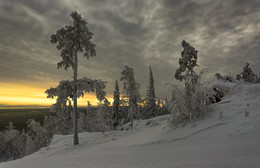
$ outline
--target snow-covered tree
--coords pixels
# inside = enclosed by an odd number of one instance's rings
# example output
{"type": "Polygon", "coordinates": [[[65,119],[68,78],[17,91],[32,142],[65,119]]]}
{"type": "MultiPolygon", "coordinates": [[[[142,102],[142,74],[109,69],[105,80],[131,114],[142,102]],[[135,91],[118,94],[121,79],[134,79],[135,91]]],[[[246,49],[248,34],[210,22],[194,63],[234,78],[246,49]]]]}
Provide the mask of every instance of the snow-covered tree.
{"type": "Polygon", "coordinates": [[[3,131],[0,131],[0,139],[2,143],[0,143],[0,162],[5,160],[5,159],[4,156],[5,158],[4,153],[5,145],[4,138],[5,140],[5,135],[3,131]]]}
{"type": "Polygon", "coordinates": [[[51,137],[48,136],[49,133],[47,132],[50,130],[45,129],[41,124],[41,123],[36,121],[33,119],[29,119],[27,122],[27,133],[29,137],[28,138],[27,149],[28,147],[27,152],[30,153],[31,153],[38,150],[39,149],[44,146],[48,146],[46,145],[50,143],[51,137]]]}
{"type": "Polygon", "coordinates": [[[249,63],[246,63],[246,65],[243,69],[243,72],[242,72],[236,76],[237,81],[238,80],[242,80],[241,79],[245,81],[245,82],[254,83],[258,83],[259,80],[258,77],[252,70],[249,66],[249,63]]]}
{"type": "Polygon", "coordinates": [[[128,108],[129,104],[128,104],[129,102],[127,98],[128,97],[122,96],[120,98],[120,109],[121,107],[120,114],[121,120],[119,124],[119,126],[123,125],[129,121],[130,120],[129,117],[128,110],[129,110],[128,108]]]}
{"type": "MultiPolygon", "coordinates": [[[[59,85],[55,88],[51,88],[45,91],[47,92],[44,93],[48,94],[47,98],[52,98],[57,97],[56,102],[56,103],[52,105],[52,109],[50,109],[58,114],[58,115],[63,116],[63,121],[68,121],[70,114],[72,110],[71,102],[71,98],[75,99],[79,97],[83,97],[85,93],[94,92],[96,92],[96,95],[97,99],[101,101],[105,98],[106,92],[104,91],[105,87],[105,82],[104,82],[100,80],[93,80],[88,78],[84,78],[82,79],[78,79],[75,84],[75,82],[66,80],[67,81],[61,81],[59,85]],[[65,115],[63,114],[67,114],[67,116],[65,115]],[[77,88],[77,90],[74,89],[77,88]]],[[[63,125],[62,123],[66,124],[64,123],[66,122],[61,122],[61,127],[67,127],[67,125],[63,125]]]]}
{"type": "Polygon", "coordinates": [[[179,59],[179,63],[180,67],[176,70],[175,74],[175,78],[180,81],[185,80],[186,90],[188,92],[192,91],[197,84],[199,79],[199,77],[194,70],[194,67],[198,66],[197,63],[198,56],[197,55],[198,51],[188,43],[184,40],[182,42],[183,51],[181,53],[181,58],[179,59]]]}
{"type": "Polygon", "coordinates": [[[156,100],[155,93],[154,84],[153,73],[151,68],[149,65],[149,85],[147,91],[147,98],[146,96],[147,103],[148,117],[155,117],[156,115],[156,100]]]}
{"type": "Polygon", "coordinates": [[[46,117],[42,126],[40,122],[37,122],[33,119],[29,119],[27,123],[27,131],[25,132],[24,130],[20,131],[16,129],[14,127],[12,122],[10,122],[5,131],[0,132],[0,141],[1,139],[0,148],[0,162],[3,161],[14,160],[23,157],[32,153],[40,149],[41,147],[46,146],[50,143],[53,131],[55,130],[53,126],[56,120],[49,120],[51,119],[55,119],[52,117],[46,117]]]}
{"type": "Polygon", "coordinates": [[[162,103],[162,108],[161,106],[162,113],[163,115],[168,114],[170,113],[171,109],[171,105],[166,97],[165,99],[162,103]]]}
{"type": "Polygon", "coordinates": [[[98,129],[96,128],[100,125],[99,124],[97,120],[97,108],[95,107],[87,107],[86,109],[81,111],[79,117],[79,131],[84,132],[82,131],[87,132],[85,131],[90,132],[94,132],[99,131],[99,127],[98,129]]]}
{"type": "Polygon", "coordinates": [[[181,53],[181,58],[179,59],[179,63],[180,67],[176,71],[175,76],[176,80],[185,81],[185,89],[181,89],[178,85],[171,85],[172,93],[172,99],[173,105],[172,109],[173,115],[170,121],[171,125],[175,126],[182,123],[189,121],[193,119],[198,119],[203,117],[207,112],[206,106],[209,102],[209,97],[213,96],[213,90],[206,87],[207,83],[201,83],[201,76],[208,70],[204,69],[200,71],[199,75],[193,70],[197,66],[197,61],[198,57],[197,55],[198,51],[183,39],[182,44],[183,50],[181,53]]]}
{"type": "Polygon", "coordinates": [[[105,98],[104,100],[99,102],[98,108],[97,111],[98,131],[101,131],[103,134],[106,130],[108,125],[109,126],[111,127],[111,120],[109,114],[109,108],[108,108],[110,104],[110,102],[105,98]]]}
{"type": "Polygon", "coordinates": [[[111,129],[113,128],[112,113],[113,110],[109,107],[111,104],[106,97],[103,102],[103,108],[105,115],[105,121],[106,125],[110,127],[111,129]]]}
{"type": "MultiPolygon", "coordinates": [[[[77,122],[77,98],[83,94],[83,91],[88,92],[92,92],[96,89],[95,86],[104,86],[103,82],[94,81],[87,79],[82,79],[81,82],[91,82],[93,84],[92,86],[87,83],[84,86],[84,83],[78,84],[79,82],[77,78],[78,74],[78,53],[83,52],[85,57],[88,59],[92,57],[96,56],[95,45],[91,40],[93,35],[93,33],[89,31],[87,27],[87,23],[76,11],[71,13],[70,17],[71,16],[73,20],[73,24],[62,28],[57,30],[56,33],[51,36],[51,43],[57,44],[57,49],[62,51],[60,55],[62,57],[62,61],[57,64],[59,68],[63,67],[66,70],[71,67],[73,68],[73,82],[69,81],[62,81],[64,82],[59,84],[65,87],[60,93],[61,90],[55,90],[50,89],[48,92],[48,97],[52,97],[59,95],[61,96],[61,98],[58,96],[57,102],[55,106],[64,105],[61,107],[65,107],[67,100],[68,102],[68,97],[71,97],[73,101],[73,113],[74,111],[73,120],[73,133],[74,145],[79,143],[78,137],[77,122]],[[78,88],[79,84],[81,87],[88,86],[85,88],[78,88]],[[55,94],[52,94],[51,91],[55,91],[55,94]],[[65,99],[64,95],[68,96],[65,99]]],[[[97,92],[97,94],[101,94],[97,92]]]]}
{"type": "Polygon", "coordinates": [[[120,81],[123,81],[123,90],[125,94],[129,97],[129,116],[131,123],[131,128],[133,131],[133,123],[134,115],[136,115],[137,111],[137,102],[140,98],[140,95],[138,90],[140,87],[140,85],[136,82],[134,77],[134,73],[133,69],[125,65],[124,69],[121,73],[121,76],[120,81]]]}
{"type": "Polygon", "coordinates": [[[118,127],[120,123],[120,117],[121,119],[120,114],[120,94],[119,90],[118,81],[116,80],[115,84],[115,88],[113,98],[114,102],[113,103],[113,112],[112,117],[113,125],[113,129],[116,129],[117,125],[118,127]]]}
{"type": "Polygon", "coordinates": [[[26,141],[25,132],[23,131],[21,132],[14,128],[12,121],[11,123],[10,121],[8,126],[7,126],[5,131],[1,132],[0,133],[0,141],[1,139],[0,148],[0,161],[4,161],[13,160],[23,157],[25,155],[26,141]]]}

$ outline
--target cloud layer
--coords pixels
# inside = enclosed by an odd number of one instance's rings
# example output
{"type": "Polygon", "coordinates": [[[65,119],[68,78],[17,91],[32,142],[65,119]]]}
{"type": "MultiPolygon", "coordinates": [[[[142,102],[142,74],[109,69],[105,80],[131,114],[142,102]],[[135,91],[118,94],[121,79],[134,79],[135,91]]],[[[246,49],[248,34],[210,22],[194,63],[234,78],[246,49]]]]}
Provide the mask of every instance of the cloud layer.
{"type": "Polygon", "coordinates": [[[112,94],[115,80],[119,80],[122,69],[126,65],[134,68],[136,79],[141,85],[141,93],[144,97],[148,82],[148,67],[151,66],[154,73],[156,93],[159,99],[168,96],[168,90],[165,83],[174,83],[174,73],[178,66],[178,60],[182,49],[180,43],[185,39],[199,51],[199,65],[203,68],[209,68],[210,72],[207,76],[213,78],[214,74],[218,72],[222,74],[237,74],[241,72],[245,63],[249,62],[253,70],[260,75],[260,35],[260,0],[254,0],[195,0],[169,0],[159,1],[153,0],[149,1],[127,0],[82,0],[78,1],[68,0],[61,1],[43,0],[34,1],[22,0],[0,1],[0,30],[1,34],[0,51],[0,78],[2,82],[26,83],[30,81],[41,84],[46,82],[46,90],[52,83],[71,78],[73,71],[57,70],[56,63],[60,61],[59,53],[49,41],[51,36],[58,28],[71,24],[70,13],[76,10],[87,20],[89,28],[94,34],[93,40],[96,45],[97,56],[88,60],[80,56],[79,75],[108,81],[107,90],[108,94],[112,94]]]}

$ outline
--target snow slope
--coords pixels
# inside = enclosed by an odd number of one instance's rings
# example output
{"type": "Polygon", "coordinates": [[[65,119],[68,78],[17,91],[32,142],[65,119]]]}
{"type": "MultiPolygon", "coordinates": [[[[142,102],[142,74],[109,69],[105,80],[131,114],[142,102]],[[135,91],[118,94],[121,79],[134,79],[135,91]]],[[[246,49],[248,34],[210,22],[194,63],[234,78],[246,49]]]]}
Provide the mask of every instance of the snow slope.
{"type": "Polygon", "coordinates": [[[186,125],[170,131],[166,127],[168,115],[148,120],[139,120],[134,123],[135,127],[135,131],[115,131],[103,133],[82,133],[79,135],[80,139],[80,145],[76,146],[72,146],[72,135],[65,136],[59,135],[55,135],[50,145],[27,157],[17,160],[0,164],[0,168],[111,168],[128,168],[132,167],[153,168],[168,168],[166,167],[188,168],[260,168],[260,84],[230,83],[219,81],[215,84],[225,90],[226,94],[222,102],[210,106],[211,111],[202,121],[195,121],[186,125]]]}

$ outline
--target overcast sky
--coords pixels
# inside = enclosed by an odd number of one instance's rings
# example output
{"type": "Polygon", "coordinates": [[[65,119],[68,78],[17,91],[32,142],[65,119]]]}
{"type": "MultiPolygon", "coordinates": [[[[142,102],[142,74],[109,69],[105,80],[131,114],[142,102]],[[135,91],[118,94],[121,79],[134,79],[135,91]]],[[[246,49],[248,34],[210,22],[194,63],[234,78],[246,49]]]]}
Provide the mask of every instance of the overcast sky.
{"type": "Polygon", "coordinates": [[[154,75],[156,94],[158,98],[164,98],[169,94],[165,83],[175,83],[174,76],[175,71],[178,67],[178,60],[182,50],[181,41],[185,40],[198,50],[198,62],[201,68],[209,68],[210,72],[207,76],[211,80],[216,73],[236,75],[240,72],[247,61],[255,73],[260,74],[260,0],[142,0],[45,0],[0,0],[0,83],[17,83],[41,87],[47,89],[61,80],[72,78],[72,70],[66,71],[62,69],[57,69],[57,64],[61,59],[57,50],[50,42],[50,36],[58,29],[66,25],[72,24],[70,13],[76,10],[87,20],[89,29],[94,33],[93,41],[96,45],[97,56],[88,60],[80,54],[79,69],[79,75],[107,81],[107,91],[109,95],[113,94],[115,80],[120,80],[120,73],[125,65],[132,67],[135,73],[136,81],[141,84],[140,92],[144,97],[148,82],[148,67],[151,65],[154,75]]]}

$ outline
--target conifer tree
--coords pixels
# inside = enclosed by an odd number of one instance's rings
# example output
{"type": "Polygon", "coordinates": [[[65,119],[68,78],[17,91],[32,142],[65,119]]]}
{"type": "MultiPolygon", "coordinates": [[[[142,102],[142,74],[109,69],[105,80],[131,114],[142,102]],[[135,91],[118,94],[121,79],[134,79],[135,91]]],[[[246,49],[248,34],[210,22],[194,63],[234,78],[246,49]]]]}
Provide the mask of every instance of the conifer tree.
{"type": "Polygon", "coordinates": [[[12,160],[14,160],[22,156],[23,156],[24,146],[24,141],[23,143],[20,139],[20,132],[17,130],[15,128],[12,122],[9,122],[9,126],[6,127],[7,130],[4,133],[3,131],[4,135],[2,140],[1,138],[1,143],[3,144],[3,148],[1,149],[0,150],[1,154],[0,155],[0,161],[5,158],[5,161],[12,160]]]}
{"type": "Polygon", "coordinates": [[[197,61],[198,57],[197,53],[199,52],[197,50],[184,40],[182,42],[183,51],[181,53],[181,58],[179,59],[179,63],[180,67],[176,70],[175,74],[175,78],[180,81],[184,80],[185,82],[187,94],[190,94],[190,92],[194,91],[195,88],[198,83],[199,77],[194,70],[194,67],[198,66],[197,61]],[[184,72],[184,76],[183,74],[184,72]]]}
{"type": "Polygon", "coordinates": [[[100,127],[97,129],[103,133],[106,131],[106,125],[111,126],[111,119],[109,115],[109,108],[110,102],[106,99],[108,98],[104,98],[104,100],[103,101],[99,101],[98,105],[97,114],[98,127],[100,127]]]}
{"type": "Polygon", "coordinates": [[[246,63],[246,65],[243,69],[243,72],[242,72],[236,76],[237,81],[238,80],[242,80],[241,79],[245,81],[246,82],[253,83],[257,83],[259,79],[258,78],[258,77],[252,70],[249,66],[249,63],[246,63]]]}
{"type": "Polygon", "coordinates": [[[62,57],[62,61],[57,64],[58,68],[62,68],[62,67],[66,70],[72,66],[73,72],[73,81],[62,81],[59,86],[55,89],[51,89],[46,91],[49,97],[53,98],[54,96],[58,96],[56,106],[63,105],[62,107],[66,106],[67,100],[70,104],[69,96],[73,99],[73,133],[74,145],[77,145],[79,142],[78,138],[77,121],[78,110],[77,109],[77,98],[84,95],[84,92],[92,92],[96,91],[99,96],[104,96],[103,90],[105,86],[103,82],[89,79],[85,78],[79,82],[78,77],[77,79],[78,73],[78,53],[83,51],[84,57],[88,58],[96,56],[95,45],[91,40],[93,35],[93,33],[89,31],[87,27],[87,23],[76,11],[71,13],[70,17],[71,16],[73,20],[73,25],[66,26],[62,28],[57,30],[56,33],[51,36],[51,43],[57,44],[57,49],[62,51],[60,55],[62,57]],[[88,82],[90,83],[83,83],[88,82]]]}
{"type": "Polygon", "coordinates": [[[146,100],[147,98],[148,114],[149,116],[147,117],[155,117],[156,115],[156,100],[155,93],[154,84],[153,73],[151,68],[149,65],[149,84],[147,92],[147,96],[146,100]]]}
{"type": "Polygon", "coordinates": [[[170,121],[172,125],[177,125],[189,121],[193,119],[201,119],[207,112],[207,106],[209,102],[209,97],[212,97],[213,90],[211,88],[207,88],[206,85],[208,83],[201,83],[201,77],[208,69],[202,69],[198,75],[194,70],[195,67],[199,65],[197,63],[198,55],[198,51],[188,43],[184,39],[182,42],[183,51],[181,53],[181,58],[179,59],[179,63],[180,67],[176,70],[175,75],[175,79],[182,81],[184,80],[185,84],[185,90],[180,89],[177,85],[171,85],[172,91],[172,99],[173,105],[172,109],[173,115],[170,121]]]}
{"type": "Polygon", "coordinates": [[[89,109],[90,108],[92,104],[91,105],[90,101],[87,101],[87,105],[89,109]]]}
{"type": "Polygon", "coordinates": [[[140,84],[138,84],[135,80],[134,76],[134,72],[133,69],[125,65],[125,69],[121,72],[122,77],[121,75],[120,81],[123,81],[124,89],[123,87],[124,92],[129,98],[129,115],[131,123],[131,128],[133,131],[133,125],[134,113],[137,113],[137,101],[140,99],[140,95],[138,89],[140,88],[140,84]]]}
{"type": "Polygon", "coordinates": [[[119,90],[118,81],[116,80],[114,93],[113,100],[114,98],[113,107],[113,113],[112,117],[113,123],[113,129],[117,129],[115,128],[119,125],[120,121],[119,122],[120,118],[120,111],[119,113],[120,109],[119,110],[120,106],[120,94],[119,90]]]}

